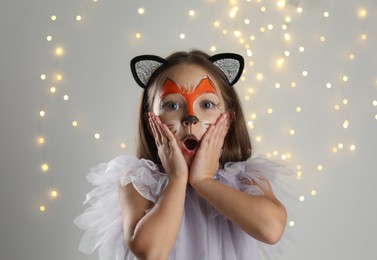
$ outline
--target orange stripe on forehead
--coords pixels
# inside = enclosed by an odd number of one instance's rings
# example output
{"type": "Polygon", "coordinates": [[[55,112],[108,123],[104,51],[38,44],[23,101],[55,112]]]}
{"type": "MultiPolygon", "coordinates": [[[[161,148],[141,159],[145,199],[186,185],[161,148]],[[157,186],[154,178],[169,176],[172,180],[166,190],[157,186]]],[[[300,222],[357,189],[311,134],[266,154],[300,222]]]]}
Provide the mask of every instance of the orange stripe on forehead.
{"type": "Polygon", "coordinates": [[[214,93],[216,94],[217,92],[212,83],[209,79],[209,77],[206,77],[200,81],[195,87],[190,87],[190,85],[187,89],[185,86],[178,86],[175,82],[168,78],[166,80],[161,90],[161,97],[168,96],[166,95],[173,94],[181,94],[184,98],[186,101],[188,109],[188,115],[194,115],[193,106],[195,100],[201,95],[205,93],[214,93]]]}

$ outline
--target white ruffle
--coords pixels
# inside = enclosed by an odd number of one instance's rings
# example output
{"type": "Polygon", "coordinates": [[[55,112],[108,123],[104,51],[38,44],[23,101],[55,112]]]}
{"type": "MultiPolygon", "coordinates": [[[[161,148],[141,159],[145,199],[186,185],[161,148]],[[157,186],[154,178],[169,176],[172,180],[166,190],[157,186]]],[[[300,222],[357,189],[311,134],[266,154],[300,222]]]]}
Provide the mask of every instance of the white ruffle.
{"type": "MultiPolygon", "coordinates": [[[[122,155],[117,157],[108,163],[101,164],[91,170],[87,177],[88,181],[96,187],[88,193],[84,204],[90,205],[84,212],[74,220],[75,224],[85,232],[80,243],[79,250],[87,254],[91,254],[98,248],[99,260],[108,260],[113,259],[117,260],[134,259],[133,255],[124,245],[123,231],[118,193],[119,183],[123,186],[132,183],[136,190],[145,198],[155,203],[161,192],[166,187],[168,180],[167,175],[160,170],[159,166],[148,160],[138,159],[132,156],[122,155]]],[[[270,183],[275,194],[287,208],[289,214],[292,197],[284,190],[284,184],[279,176],[293,174],[283,164],[274,162],[261,157],[257,157],[244,162],[226,163],[223,169],[219,170],[214,178],[224,184],[255,196],[263,196],[263,191],[256,185],[249,184],[257,183],[267,189],[271,188],[263,181],[267,179],[270,183]]],[[[277,245],[272,246],[257,241],[257,245],[264,259],[275,259],[281,252],[282,245],[285,241],[284,237],[277,245]]],[[[219,214],[215,208],[209,206],[206,211],[212,218],[216,218],[219,214]]]]}

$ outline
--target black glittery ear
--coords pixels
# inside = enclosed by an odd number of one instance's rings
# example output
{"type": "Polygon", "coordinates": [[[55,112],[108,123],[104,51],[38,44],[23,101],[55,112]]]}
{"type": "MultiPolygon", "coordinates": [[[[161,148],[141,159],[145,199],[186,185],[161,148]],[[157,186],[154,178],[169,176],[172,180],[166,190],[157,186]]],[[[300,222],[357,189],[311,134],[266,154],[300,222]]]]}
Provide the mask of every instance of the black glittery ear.
{"type": "Polygon", "coordinates": [[[152,55],[142,55],[133,58],[130,63],[131,67],[131,71],[133,76],[135,80],[139,86],[145,89],[148,85],[148,83],[154,72],[160,67],[166,63],[166,61],[162,58],[158,56],[152,55]]]}
{"type": "Polygon", "coordinates": [[[237,54],[231,53],[220,53],[222,54],[217,54],[209,58],[213,63],[216,66],[224,73],[227,78],[230,85],[233,85],[238,81],[242,74],[244,67],[244,60],[242,56],[237,54]]]}

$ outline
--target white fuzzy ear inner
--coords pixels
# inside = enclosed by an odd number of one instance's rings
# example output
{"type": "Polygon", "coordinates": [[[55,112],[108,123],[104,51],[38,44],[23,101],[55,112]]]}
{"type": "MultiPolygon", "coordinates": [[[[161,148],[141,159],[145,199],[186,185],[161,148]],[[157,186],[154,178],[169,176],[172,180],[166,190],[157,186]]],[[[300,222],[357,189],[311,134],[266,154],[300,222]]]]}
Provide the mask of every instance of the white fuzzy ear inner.
{"type": "Polygon", "coordinates": [[[222,58],[224,59],[220,59],[213,62],[214,65],[221,69],[227,78],[229,83],[231,83],[234,81],[238,74],[240,69],[241,64],[240,63],[238,60],[229,58],[222,58]]]}
{"type": "Polygon", "coordinates": [[[159,67],[163,65],[163,63],[153,60],[142,60],[135,63],[135,70],[138,77],[141,82],[142,82],[146,87],[152,75],[159,67]]]}

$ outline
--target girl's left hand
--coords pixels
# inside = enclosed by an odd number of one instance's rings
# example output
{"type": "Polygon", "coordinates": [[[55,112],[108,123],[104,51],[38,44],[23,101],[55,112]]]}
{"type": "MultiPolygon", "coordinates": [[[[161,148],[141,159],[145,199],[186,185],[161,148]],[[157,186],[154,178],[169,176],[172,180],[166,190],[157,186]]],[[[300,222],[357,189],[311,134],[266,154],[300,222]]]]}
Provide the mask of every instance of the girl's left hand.
{"type": "Polygon", "coordinates": [[[207,179],[213,179],[214,176],[218,169],[219,163],[219,159],[221,155],[224,139],[227,133],[228,129],[228,123],[227,114],[223,114],[217,119],[216,123],[210,126],[207,131],[204,135],[201,141],[190,168],[189,181],[193,187],[200,182],[207,179]]]}

